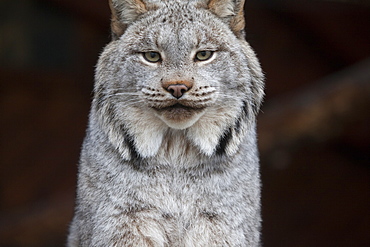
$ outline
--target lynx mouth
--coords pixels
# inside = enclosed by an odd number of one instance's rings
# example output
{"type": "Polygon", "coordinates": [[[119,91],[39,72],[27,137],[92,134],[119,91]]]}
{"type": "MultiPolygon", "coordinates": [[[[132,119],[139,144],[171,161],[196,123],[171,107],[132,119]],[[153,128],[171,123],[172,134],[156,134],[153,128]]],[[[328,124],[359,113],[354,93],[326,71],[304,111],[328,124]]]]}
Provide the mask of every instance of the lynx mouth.
{"type": "Polygon", "coordinates": [[[165,108],[156,109],[158,115],[160,119],[161,119],[169,126],[176,129],[184,129],[189,127],[195,123],[203,114],[205,107],[199,108],[195,108],[187,106],[178,103],[171,106],[163,107],[165,108]]]}
{"type": "Polygon", "coordinates": [[[159,109],[156,110],[160,112],[160,113],[165,114],[168,119],[173,119],[173,120],[177,119],[179,120],[188,118],[192,116],[196,113],[197,113],[201,112],[204,108],[205,107],[199,108],[195,108],[187,106],[177,103],[177,104],[159,109]]]}

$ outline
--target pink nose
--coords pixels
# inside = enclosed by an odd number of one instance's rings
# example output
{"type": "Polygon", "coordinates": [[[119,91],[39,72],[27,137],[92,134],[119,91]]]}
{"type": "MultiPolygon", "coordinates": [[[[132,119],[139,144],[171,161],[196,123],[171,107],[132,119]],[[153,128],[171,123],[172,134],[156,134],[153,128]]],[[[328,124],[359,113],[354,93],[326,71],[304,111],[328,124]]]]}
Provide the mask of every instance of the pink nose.
{"type": "Polygon", "coordinates": [[[166,89],[169,93],[171,93],[174,97],[178,99],[182,97],[184,93],[188,91],[189,89],[186,85],[182,84],[171,84],[173,85],[169,85],[166,89]]]}

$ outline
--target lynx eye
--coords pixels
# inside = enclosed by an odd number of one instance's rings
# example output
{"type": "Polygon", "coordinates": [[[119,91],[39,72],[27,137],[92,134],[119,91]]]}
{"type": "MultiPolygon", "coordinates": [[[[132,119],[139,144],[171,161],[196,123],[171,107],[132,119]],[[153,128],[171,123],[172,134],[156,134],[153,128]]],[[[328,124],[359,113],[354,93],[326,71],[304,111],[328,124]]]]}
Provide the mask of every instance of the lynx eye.
{"type": "Polygon", "coordinates": [[[149,51],[151,52],[145,52],[143,53],[143,57],[149,62],[153,63],[157,63],[157,62],[161,61],[161,57],[159,53],[157,52],[149,51]]]}
{"type": "Polygon", "coordinates": [[[211,58],[212,57],[214,52],[212,51],[200,51],[196,53],[195,58],[196,61],[205,61],[211,58]]]}

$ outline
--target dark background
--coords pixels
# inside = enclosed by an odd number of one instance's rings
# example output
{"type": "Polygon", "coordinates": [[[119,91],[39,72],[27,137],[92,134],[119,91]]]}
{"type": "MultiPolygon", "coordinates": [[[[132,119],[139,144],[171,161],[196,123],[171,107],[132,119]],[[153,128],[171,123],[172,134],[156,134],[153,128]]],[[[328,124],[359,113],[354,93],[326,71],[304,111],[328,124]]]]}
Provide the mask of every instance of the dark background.
{"type": "MultiPolygon", "coordinates": [[[[287,247],[370,246],[370,161],[369,157],[370,131],[370,5],[369,1],[288,1],[246,0],[247,39],[256,50],[266,74],[266,98],[259,120],[259,141],[261,156],[261,169],[263,184],[263,242],[266,247],[282,246],[287,247]]],[[[85,0],[81,1],[65,0],[1,0],[0,5],[0,230],[0,246],[63,246],[73,211],[78,158],[87,120],[93,83],[94,66],[100,52],[109,39],[109,14],[108,1],[85,0]]]]}

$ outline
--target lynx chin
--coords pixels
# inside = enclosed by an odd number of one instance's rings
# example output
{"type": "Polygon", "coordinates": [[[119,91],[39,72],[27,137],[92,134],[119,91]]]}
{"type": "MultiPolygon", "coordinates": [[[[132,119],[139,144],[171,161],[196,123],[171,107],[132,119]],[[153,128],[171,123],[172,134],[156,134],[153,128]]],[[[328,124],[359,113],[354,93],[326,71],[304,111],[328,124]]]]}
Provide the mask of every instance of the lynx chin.
{"type": "Polygon", "coordinates": [[[259,163],[256,136],[256,118],[264,93],[264,77],[255,54],[244,38],[244,0],[110,0],[112,40],[101,54],[96,68],[94,92],[88,127],[80,158],[75,214],[70,229],[67,246],[72,247],[122,247],[126,246],[141,247],[151,246],[190,247],[260,246],[260,186],[259,163]]]}

